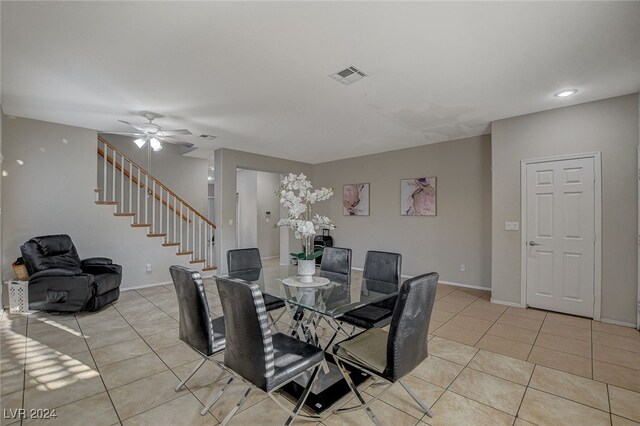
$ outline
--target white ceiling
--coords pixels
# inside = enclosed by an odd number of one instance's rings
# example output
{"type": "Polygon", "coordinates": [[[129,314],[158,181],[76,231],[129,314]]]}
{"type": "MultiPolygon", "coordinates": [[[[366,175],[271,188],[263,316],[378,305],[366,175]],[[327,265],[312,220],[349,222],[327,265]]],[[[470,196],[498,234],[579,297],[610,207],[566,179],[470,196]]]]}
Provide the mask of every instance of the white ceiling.
{"type": "Polygon", "coordinates": [[[640,90],[640,2],[518,2],[514,3],[284,2],[233,3],[182,2],[1,2],[2,104],[7,114],[102,130],[129,130],[116,120],[143,122],[138,113],[146,109],[166,116],[156,122],[166,128],[187,128],[196,135],[207,133],[220,137],[212,142],[195,137],[187,138],[201,149],[191,154],[208,157],[215,148],[224,147],[315,163],[487,133],[492,120],[630,93],[640,90]],[[353,63],[371,76],[346,87],[327,76],[353,63]],[[578,95],[565,99],[553,98],[552,93],[563,88],[578,88],[578,95]]]}

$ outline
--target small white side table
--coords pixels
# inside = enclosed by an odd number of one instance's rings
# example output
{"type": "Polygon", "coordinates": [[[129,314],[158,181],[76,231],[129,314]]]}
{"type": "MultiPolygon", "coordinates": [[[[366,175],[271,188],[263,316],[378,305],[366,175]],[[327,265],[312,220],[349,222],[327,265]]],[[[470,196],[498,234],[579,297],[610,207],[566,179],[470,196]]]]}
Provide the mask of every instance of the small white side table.
{"type": "Polygon", "coordinates": [[[29,309],[28,286],[28,281],[23,281],[15,279],[7,281],[9,305],[9,313],[14,314],[26,314],[31,312],[29,309]]]}

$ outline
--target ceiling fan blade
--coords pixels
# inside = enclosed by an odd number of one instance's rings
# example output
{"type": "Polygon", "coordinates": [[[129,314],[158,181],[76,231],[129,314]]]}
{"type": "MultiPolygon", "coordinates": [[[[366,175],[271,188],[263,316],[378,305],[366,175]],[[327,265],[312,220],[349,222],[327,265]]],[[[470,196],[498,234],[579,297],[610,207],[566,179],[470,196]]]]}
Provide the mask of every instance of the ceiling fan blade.
{"type": "Polygon", "coordinates": [[[164,136],[160,136],[156,135],[157,139],[158,139],[163,142],[179,145],[181,145],[190,148],[194,146],[194,144],[192,143],[177,140],[173,138],[164,136]]]}
{"type": "Polygon", "coordinates": [[[169,136],[186,135],[190,135],[192,134],[189,130],[185,129],[178,129],[176,130],[163,130],[156,133],[157,135],[162,136],[169,136]]]}
{"type": "Polygon", "coordinates": [[[137,133],[123,132],[103,131],[104,132],[99,132],[101,133],[114,135],[118,135],[136,137],[142,137],[147,136],[143,133],[137,133]]]}
{"type": "Polygon", "coordinates": [[[139,132],[146,133],[143,131],[145,130],[140,127],[136,125],[135,125],[123,120],[118,120],[118,121],[131,127],[139,131],[139,132]]]}

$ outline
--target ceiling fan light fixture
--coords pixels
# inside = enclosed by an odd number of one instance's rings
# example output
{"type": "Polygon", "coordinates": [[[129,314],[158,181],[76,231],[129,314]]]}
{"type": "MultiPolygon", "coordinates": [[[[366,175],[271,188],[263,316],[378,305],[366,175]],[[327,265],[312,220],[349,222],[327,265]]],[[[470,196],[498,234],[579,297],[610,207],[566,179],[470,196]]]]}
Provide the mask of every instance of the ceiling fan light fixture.
{"type": "Polygon", "coordinates": [[[140,138],[136,139],[135,138],[134,142],[137,146],[138,148],[142,148],[145,144],[146,143],[146,139],[140,138]]]}
{"type": "Polygon", "coordinates": [[[159,151],[163,149],[162,145],[161,144],[158,139],[154,138],[149,139],[150,145],[154,152],[155,151],[159,151]]]}

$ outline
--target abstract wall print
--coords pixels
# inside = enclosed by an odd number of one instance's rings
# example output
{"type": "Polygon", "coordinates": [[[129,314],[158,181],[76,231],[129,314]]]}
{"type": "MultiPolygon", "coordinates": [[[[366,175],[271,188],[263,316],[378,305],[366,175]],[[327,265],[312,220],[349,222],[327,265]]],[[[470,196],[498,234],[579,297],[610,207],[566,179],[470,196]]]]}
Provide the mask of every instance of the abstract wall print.
{"type": "Polygon", "coordinates": [[[363,183],[361,184],[352,184],[344,185],[343,190],[343,205],[344,215],[351,216],[369,216],[369,183],[363,183]]]}
{"type": "Polygon", "coordinates": [[[436,216],[436,177],[422,177],[424,178],[403,179],[400,186],[401,200],[401,215],[418,216],[436,216]]]}

